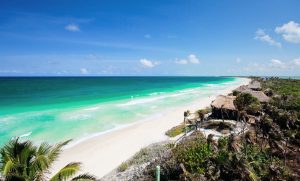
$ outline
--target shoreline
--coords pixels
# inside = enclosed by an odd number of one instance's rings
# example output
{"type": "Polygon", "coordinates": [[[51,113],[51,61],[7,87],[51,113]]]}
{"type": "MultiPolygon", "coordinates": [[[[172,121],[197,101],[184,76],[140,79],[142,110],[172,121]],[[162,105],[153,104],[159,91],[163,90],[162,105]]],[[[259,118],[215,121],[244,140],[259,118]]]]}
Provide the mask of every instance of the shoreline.
{"type": "Polygon", "coordinates": [[[214,92],[213,95],[195,100],[188,105],[179,106],[160,113],[144,120],[139,121],[110,130],[92,135],[75,141],[70,145],[64,149],[58,160],[54,165],[53,169],[54,173],[68,163],[74,161],[82,162],[82,173],[88,172],[100,178],[107,174],[118,166],[124,161],[132,156],[142,148],[156,142],[169,140],[172,139],[165,135],[165,132],[169,129],[179,124],[183,121],[183,112],[187,110],[193,111],[210,106],[210,104],[218,95],[222,94],[226,95],[239,86],[244,85],[249,83],[250,79],[246,78],[239,78],[240,79],[239,85],[234,85],[230,86],[225,89],[214,92]]]}

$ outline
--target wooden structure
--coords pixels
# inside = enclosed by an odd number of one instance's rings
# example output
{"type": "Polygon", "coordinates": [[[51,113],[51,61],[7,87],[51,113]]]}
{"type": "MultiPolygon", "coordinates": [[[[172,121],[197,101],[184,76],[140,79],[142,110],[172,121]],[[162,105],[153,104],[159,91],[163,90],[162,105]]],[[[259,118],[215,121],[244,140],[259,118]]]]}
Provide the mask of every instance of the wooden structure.
{"type": "Polygon", "coordinates": [[[256,81],[253,81],[248,85],[249,89],[257,91],[260,91],[262,89],[261,86],[260,82],[256,81]]]}
{"type": "Polygon", "coordinates": [[[223,119],[231,119],[236,120],[237,118],[237,110],[234,105],[233,101],[234,101],[236,97],[234,96],[227,96],[221,95],[217,97],[215,101],[213,101],[211,105],[212,109],[212,115],[210,115],[214,118],[223,119]]]}
{"type": "Polygon", "coordinates": [[[271,97],[268,97],[262,90],[261,92],[261,87],[260,82],[256,81],[254,81],[247,86],[245,85],[241,86],[234,90],[235,92],[240,93],[248,93],[252,95],[252,96],[257,98],[261,103],[269,102],[270,98],[271,97]]]}

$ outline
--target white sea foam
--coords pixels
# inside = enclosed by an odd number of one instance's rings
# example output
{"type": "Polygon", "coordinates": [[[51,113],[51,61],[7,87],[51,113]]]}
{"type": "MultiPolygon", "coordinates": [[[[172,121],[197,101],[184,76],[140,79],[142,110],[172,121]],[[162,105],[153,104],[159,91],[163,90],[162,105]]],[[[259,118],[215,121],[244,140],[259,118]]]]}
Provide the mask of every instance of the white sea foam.
{"type": "Polygon", "coordinates": [[[119,104],[117,105],[120,106],[130,106],[139,104],[143,104],[152,102],[166,98],[166,96],[160,96],[158,97],[144,98],[140,98],[133,100],[130,101],[125,103],[119,104]]]}
{"type": "Polygon", "coordinates": [[[120,106],[131,106],[140,104],[144,104],[153,102],[167,98],[174,97],[176,97],[184,95],[190,92],[186,92],[184,93],[176,93],[166,94],[163,96],[155,96],[144,98],[139,98],[133,99],[125,103],[119,104],[117,105],[120,106]]]}
{"type": "Polygon", "coordinates": [[[13,116],[9,116],[11,117],[6,117],[0,118],[0,123],[11,122],[9,121],[13,120],[13,116]]]}
{"type": "Polygon", "coordinates": [[[33,132],[29,132],[25,134],[19,136],[19,138],[27,137],[31,135],[32,133],[33,132]]]}
{"type": "Polygon", "coordinates": [[[100,106],[96,106],[94,107],[90,107],[83,110],[90,111],[99,110],[100,108],[100,106]]]}
{"type": "Polygon", "coordinates": [[[148,94],[151,96],[152,95],[158,95],[158,92],[156,92],[148,94]]]}
{"type": "Polygon", "coordinates": [[[210,87],[216,87],[218,85],[214,84],[204,84],[205,86],[210,87]]]}
{"type": "Polygon", "coordinates": [[[149,94],[151,97],[137,98],[133,98],[129,101],[125,103],[118,104],[117,106],[123,107],[124,106],[131,106],[140,104],[144,104],[153,102],[168,98],[178,97],[180,96],[189,95],[193,93],[194,94],[198,93],[201,94],[200,90],[193,88],[194,89],[189,89],[177,91],[172,93],[158,92],[156,92],[149,94]]]}
{"type": "Polygon", "coordinates": [[[153,92],[155,93],[151,93],[148,95],[153,96],[165,93],[166,92],[153,92]]]}

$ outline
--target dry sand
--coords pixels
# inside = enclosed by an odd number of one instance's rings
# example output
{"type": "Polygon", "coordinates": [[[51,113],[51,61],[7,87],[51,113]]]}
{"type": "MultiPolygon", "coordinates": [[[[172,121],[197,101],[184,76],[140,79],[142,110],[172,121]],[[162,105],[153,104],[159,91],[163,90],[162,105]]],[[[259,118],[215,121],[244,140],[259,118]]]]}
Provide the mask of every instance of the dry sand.
{"type": "MultiPolygon", "coordinates": [[[[213,96],[198,99],[188,105],[186,105],[174,109],[170,109],[159,116],[154,117],[145,121],[141,121],[126,127],[87,139],[71,147],[64,150],[59,159],[54,166],[53,173],[64,166],[68,163],[74,161],[82,162],[82,172],[88,172],[100,178],[115,168],[123,162],[132,156],[142,148],[156,142],[167,140],[170,139],[164,134],[167,130],[177,125],[183,121],[183,112],[187,110],[193,111],[199,109],[209,106],[212,101],[220,94],[226,95],[238,86],[233,86],[226,89],[215,92],[213,96]]],[[[249,83],[250,79],[241,79],[241,85],[245,85],[249,83]]]]}

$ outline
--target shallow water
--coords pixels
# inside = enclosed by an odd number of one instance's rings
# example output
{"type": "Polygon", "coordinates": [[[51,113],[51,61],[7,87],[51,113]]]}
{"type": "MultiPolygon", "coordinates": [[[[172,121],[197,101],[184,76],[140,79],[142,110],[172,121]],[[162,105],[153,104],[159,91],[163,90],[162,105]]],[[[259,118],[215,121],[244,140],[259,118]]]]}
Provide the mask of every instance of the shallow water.
{"type": "Polygon", "coordinates": [[[189,103],[197,98],[206,97],[212,95],[218,90],[226,88],[226,87],[239,84],[240,79],[236,78],[214,77],[83,77],[52,77],[32,78],[29,77],[25,78],[0,78],[0,145],[4,144],[10,138],[19,136],[23,139],[30,139],[38,142],[47,141],[52,143],[72,138],[78,139],[96,133],[102,132],[140,120],[144,119],[170,108],[189,103]]]}

